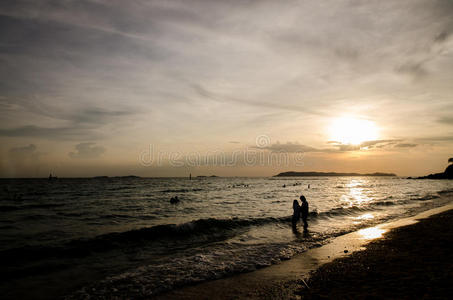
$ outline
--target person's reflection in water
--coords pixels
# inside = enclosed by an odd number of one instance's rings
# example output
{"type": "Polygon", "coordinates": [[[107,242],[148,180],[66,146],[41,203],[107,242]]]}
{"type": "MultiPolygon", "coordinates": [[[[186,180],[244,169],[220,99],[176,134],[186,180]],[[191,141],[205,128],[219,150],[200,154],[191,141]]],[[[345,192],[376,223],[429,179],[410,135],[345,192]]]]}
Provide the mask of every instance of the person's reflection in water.
{"type": "Polygon", "coordinates": [[[306,199],[302,194],[300,197],[300,199],[302,202],[302,206],[300,207],[300,211],[303,223],[304,223],[304,231],[307,231],[308,229],[308,225],[307,220],[309,211],[309,207],[308,203],[306,199]]]}
{"type": "Polygon", "coordinates": [[[296,230],[297,230],[296,226],[298,221],[300,217],[300,206],[298,201],[296,200],[294,200],[293,203],[293,212],[292,221],[293,233],[295,229],[296,230]]]}
{"type": "MultiPolygon", "coordinates": [[[[301,239],[302,237],[301,233],[296,226],[293,225],[292,227],[292,231],[294,235],[295,235],[297,239],[301,239]]],[[[305,236],[305,233],[304,234],[305,236]]]]}
{"type": "Polygon", "coordinates": [[[311,233],[307,230],[303,230],[303,232],[300,231],[297,226],[292,226],[292,231],[295,236],[297,240],[302,241],[309,239],[312,237],[311,233]]]}

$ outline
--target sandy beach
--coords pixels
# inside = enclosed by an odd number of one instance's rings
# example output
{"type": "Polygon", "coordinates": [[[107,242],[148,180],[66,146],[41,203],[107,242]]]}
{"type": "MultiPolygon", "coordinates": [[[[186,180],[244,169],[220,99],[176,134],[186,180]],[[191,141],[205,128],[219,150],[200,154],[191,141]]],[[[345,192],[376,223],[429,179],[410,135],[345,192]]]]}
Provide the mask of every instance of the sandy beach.
{"type": "Polygon", "coordinates": [[[319,268],[301,288],[298,294],[304,299],[395,299],[448,299],[453,293],[453,233],[452,229],[453,217],[453,209],[436,215],[412,225],[393,229],[384,238],[367,245],[366,250],[357,252],[346,258],[338,259],[319,268]]]}
{"type": "Polygon", "coordinates": [[[453,206],[449,205],[428,211],[411,218],[407,218],[358,231],[335,238],[329,243],[318,248],[314,248],[283,263],[248,273],[186,287],[157,296],[155,299],[311,299],[404,298],[447,298],[453,291],[453,258],[451,242],[453,238],[452,226],[453,218],[453,206]]]}

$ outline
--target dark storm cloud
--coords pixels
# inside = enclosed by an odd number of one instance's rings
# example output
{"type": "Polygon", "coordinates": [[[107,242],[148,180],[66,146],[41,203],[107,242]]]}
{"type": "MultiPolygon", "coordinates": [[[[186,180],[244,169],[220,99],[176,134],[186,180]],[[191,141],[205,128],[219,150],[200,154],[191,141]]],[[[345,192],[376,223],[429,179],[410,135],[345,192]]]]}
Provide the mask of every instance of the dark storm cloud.
{"type": "Polygon", "coordinates": [[[418,142],[428,144],[444,143],[453,142],[453,135],[446,135],[444,136],[435,136],[419,138],[415,139],[418,142]]]}
{"type": "Polygon", "coordinates": [[[65,86],[70,82],[76,84],[87,76],[100,88],[118,81],[129,81],[128,74],[124,74],[127,65],[136,61],[161,62],[172,55],[172,49],[158,44],[158,37],[164,35],[155,23],[157,16],[160,21],[170,14],[162,12],[163,8],[144,9],[139,5],[126,4],[121,1],[9,1],[0,3],[0,58],[4,69],[0,76],[3,92],[23,92],[25,88],[34,92],[56,93],[60,91],[71,97],[65,86]]]}
{"type": "MultiPolygon", "coordinates": [[[[183,33],[169,28],[162,23],[184,24],[203,27],[208,26],[215,27],[219,19],[218,16],[223,12],[218,8],[227,7],[220,2],[176,1],[148,1],[144,3],[137,1],[86,1],[82,0],[66,1],[41,1],[6,1],[0,6],[3,15],[23,21],[42,22],[51,24],[40,24],[50,26],[49,31],[58,31],[58,26],[64,26],[64,30],[85,30],[84,33],[111,34],[99,42],[109,42],[107,38],[116,35],[133,40],[150,42],[154,41],[170,32],[177,35],[181,38],[185,37],[183,33]]],[[[42,28],[35,31],[44,33],[46,28],[42,28]]],[[[96,41],[88,39],[85,43],[96,41]]],[[[121,50],[121,49],[110,49],[110,51],[121,50]]],[[[67,32],[72,35],[76,32],[67,32]]],[[[100,37],[95,35],[94,39],[100,37]]],[[[118,42],[117,46],[122,46],[118,42]]],[[[102,44],[100,46],[108,47],[102,44]]],[[[131,46],[130,50],[134,50],[131,46]]]]}
{"type": "Polygon", "coordinates": [[[446,124],[453,125],[453,117],[449,116],[445,116],[440,118],[439,117],[438,122],[446,124]]]}
{"type": "Polygon", "coordinates": [[[75,140],[83,138],[88,139],[97,139],[101,137],[99,133],[96,132],[92,129],[83,128],[65,127],[43,127],[31,125],[8,129],[0,129],[0,136],[7,137],[24,137],[43,138],[53,140],[75,140]]]}
{"type": "Polygon", "coordinates": [[[28,55],[32,55],[36,58],[56,58],[60,61],[64,61],[87,64],[86,59],[92,57],[91,63],[96,62],[96,57],[102,55],[108,55],[114,57],[122,56],[127,52],[127,56],[137,56],[147,59],[160,59],[164,58],[163,53],[159,53],[153,49],[156,45],[152,48],[144,45],[140,41],[129,36],[114,32],[104,31],[97,28],[80,26],[66,23],[54,20],[40,19],[19,18],[12,16],[0,15],[0,32],[4,42],[0,48],[1,54],[28,55]]]}
{"type": "Polygon", "coordinates": [[[355,151],[363,149],[380,149],[389,148],[393,147],[396,143],[403,141],[400,139],[385,139],[381,140],[375,140],[365,141],[359,144],[342,144],[341,142],[333,141],[328,141],[327,143],[331,145],[332,145],[333,149],[330,149],[330,151],[336,151],[340,152],[355,151]]]}
{"type": "Polygon", "coordinates": [[[33,98],[5,98],[0,100],[0,104],[11,112],[17,111],[33,113],[44,117],[48,117],[59,120],[70,121],[74,123],[92,123],[97,124],[108,123],[120,117],[133,115],[139,113],[136,109],[127,108],[119,108],[115,110],[97,107],[94,106],[74,109],[70,108],[63,108],[57,105],[53,105],[39,99],[33,98]]]}
{"type": "Polygon", "coordinates": [[[339,143],[334,145],[338,151],[342,152],[343,151],[353,151],[362,150],[367,149],[365,150],[381,149],[404,148],[413,148],[419,145],[418,144],[402,142],[404,141],[401,139],[389,139],[385,140],[377,140],[365,141],[357,145],[347,145],[339,143]]]}
{"type": "Polygon", "coordinates": [[[0,99],[0,104],[9,115],[13,115],[27,113],[33,114],[42,118],[49,118],[58,121],[63,121],[70,125],[50,127],[34,125],[28,125],[10,128],[4,128],[0,129],[0,136],[19,137],[34,137],[51,139],[56,140],[98,139],[107,134],[99,132],[99,129],[112,123],[118,123],[122,118],[138,114],[135,109],[126,109],[122,108],[116,110],[104,109],[97,107],[92,107],[72,109],[49,104],[38,99],[25,99],[17,98],[13,99],[9,98],[0,99]]]}
{"type": "Polygon", "coordinates": [[[407,62],[400,66],[395,69],[399,72],[404,73],[414,76],[416,78],[421,78],[427,75],[429,73],[428,72],[423,65],[425,63],[421,61],[417,62],[407,62]]]}
{"type": "Polygon", "coordinates": [[[380,145],[392,145],[403,140],[399,139],[387,139],[385,140],[377,140],[365,141],[360,144],[362,148],[363,147],[376,147],[380,145]]]}
{"type": "Polygon", "coordinates": [[[18,147],[14,147],[10,148],[9,153],[11,159],[16,160],[36,159],[40,158],[39,157],[42,153],[38,152],[37,150],[37,146],[33,144],[29,144],[28,146],[18,147]]]}
{"type": "Polygon", "coordinates": [[[386,139],[384,140],[375,140],[365,141],[359,144],[345,144],[335,141],[328,141],[327,144],[330,145],[329,147],[321,148],[312,147],[312,146],[295,143],[285,143],[287,144],[276,143],[262,147],[254,146],[250,147],[253,149],[265,150],[267,151],[285,153],[307,153],[311,152],[326,153],[335,153],[355,151],[366,150],[393,149],[391,148],[414,148],[419,144],[409,143],[400,143],[404,140],[400,139],[386,139]]]}
{"type": "Polygon", "coordinates": [[[264,147],[254,146],[252,148],[256,149],[272,151],[272,152],[293,153],[315,152],[327,152],[330,150],[326,149],[319,149],[309,146],[300,144],[292,143],[287,143],[283,144],[279,143],[275,143],[264,147]]]}
{"type": "Polygon", "coordinates": [[[441,43],[447,40],[451,33],[452,32],[443,31],[437,35],[434,40],[436,41],[434,42],[437,42],[441,43]]]}
{"type": "Polygon", "coordinates": [[[67,116],[67,119],[71,120],[77,123],[93,123],[102,124],[109,123],[120,117],[132,115],[137,113],[134,111],[111,111],[105,110],[98,108],[91,108],[80,111],[76,114],[67,116]]]}
{"type": "Polygon", "coordinates": [[[398,143],[400,144],[396,144],[395,147],[400,148],[413,148],[418,146],[417,144],[409,143],[398,143]]]}
{"type": "Polygon", "coordinates": [[[105,151],[106,151],[104,147],[100,146],[95,146],[95,143],[86,142],[84,143],[80,143],[75,146],[76,152],[70,152],[69,155],[71,158],[80,159],[91,159],[100,157],[105,151]]]}
{"type": "Polygon", "coordinates": [[[328,22],[318,23],[316,17],[307,15],[305,19],[295,19],[295,25],[291,29],[284,31],[275,30],[270,32],[269,39],[270,46],[286,53],[299,53],[303,50],[307,54],[314,52],[321,53],[325,61],[330,61],[333,67],[339,63],[344,63],[354,70],[357,75],[363,75],[388,66],[396,72],[409,75],[419,79],[425,77],[429,72],[426,65],[436,58],[442,55],[441,49],[453,31],[453,22],[451,16],[453,12],[452,0],[441,0],[439,1],[403,1],[395,2],[389,1],[383,2],[378,5],[373,1],[360,2],[352,1],[338,1],[332,4],[328,10],[320,10],[321,4],[308,1],[303,3],[302,8],[309,10],[321,11],[320,16],[329,18],[328,22]],[[306,19],[310,20],[310,27],[299,30],[306,19]],[[398,17],[394,17],[397,11],[405,12],[398,17]],[[388,18],[381,17],[388,11],[388,18]]]}
{"type": "MultiPolygon", "coordinates": [[[[329,153],[344,152],[364,150],[389,148],[393,147],[397,147],[399,141],[403,141],[400,139],[389,139],[385,140],[375,140],[365,141],[359,144],[344,144],[339,142],[333,141],[329,141],[327,142],[330,146],[326,148],[318,148],[306,145],[294,143],[288,143],[284,144],[278,143],[273,144],[263,147],[253,146],[252,148],[271,151],[275,152],[292,153],[318,152],[329,153]]],[[[413,144],[399,144],[401,148],[408,147],[413,144]]]]}
{"type": "Polygon", "coordinates": [[[433,1],[430,1],[429,5],[432,5],[435,9],[436,16],[441,19],[443,26],[444,30],[439,33],[436,37],[436,41],[440,41],[441,42],[445,41],[448,36],[453,32],[453,20],[451,16],[453,12],[453,1],[449,0],[437,0],[433,1]]]}
{"type": "Polygon", "coordinates": [[[2,42],[0,46],[0,60],[3,66],[3,71],[0,75],[2,91],[9,93],[21,93],[25,88],[36,93],[54,93],[64,87],[68,81],[83,80],[83,75],[88,71],[92,72],[90,76],[98,74],[97,80],[103,79],[113,81],[123,77],[121,74],[122,62],[130,58],[153,61],[162,60],[169,55],[171,51],[160,50],[157,45],[146,46],[135,39],[131,39],[123,35],[101,31],[95,29],[76,26],[50,20],[18,19],[7,16],[0,16],[0,36],[2,36],[2,42]],[[69,78],[65,71],[70,72],[73,76],[69,78]]]}
{"type": "Polygon", "coordinates": [[[415,42],[413,48],[414,49],[407,49],[410,54],[418,54],[397,67],[395,71],[408,74],[412,76],[416,79],[421,79],[429,74],[427,65],[436,58],[443,55],[445,45],[453,31],[453,20],[451,16],[453,13],[453,1],[448,0],[430,1],[428,6],[431,10],[426,10],[426,3],[421,3],[415,6],[415,11],[418,12],[421,10],[425,11],[426,19],[435,22],[437,30],[433,32],[431,37],[433,42],[430,44],[430,36],[426,36],[426,41],[424,41],[425,36],[421,35],[419,43],[415,42]]]}

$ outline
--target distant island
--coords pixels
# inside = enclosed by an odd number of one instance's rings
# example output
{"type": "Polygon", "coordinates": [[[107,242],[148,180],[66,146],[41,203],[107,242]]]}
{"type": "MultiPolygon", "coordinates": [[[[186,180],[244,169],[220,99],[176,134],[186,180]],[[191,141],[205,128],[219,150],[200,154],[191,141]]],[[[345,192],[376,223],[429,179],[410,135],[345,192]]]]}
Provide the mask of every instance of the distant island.
{"type": "Polygon", "coordinates": [[[123,178],[130,179],[141,178],[141,177],[133,175],[128,175],[124,176],[115,176],[111,177],[107,176],[97,176],[91,177],[94,179],[101,179],[118,178],[123,178]]]}
{"type": "Polygon", "coordinates": [[[383,173],[379,172],[367,174],[353,173],[347,173],[325,172],[298,172],[291,171],[287,172],[283,172],[276,175],[273,177],[305,177],[326,176],[397,176],[396,174],[390,173],[383,173]]]}
{"type": "Polygon", "coordinates": [[[407,179],[453,179],[453,158],[449,158],[448,161],[450,164],[445,170],[443,173],[439,173],[431,174],[426,176],[418,177],[414,178],[410,177],[407,179]]]}

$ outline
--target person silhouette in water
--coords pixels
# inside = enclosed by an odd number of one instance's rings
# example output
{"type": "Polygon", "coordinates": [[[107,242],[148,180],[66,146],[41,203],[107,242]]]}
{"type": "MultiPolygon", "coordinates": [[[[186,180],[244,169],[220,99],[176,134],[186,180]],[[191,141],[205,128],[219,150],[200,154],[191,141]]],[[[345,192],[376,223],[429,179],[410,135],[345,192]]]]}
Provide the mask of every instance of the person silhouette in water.
{"type": "Polygon", "coordinates": [[[304,223],[304,231],[306,231],[308,227],[307,219],[309,211],[309,206],[307,201],[305,197],[306,196],[301,195],[300,198],[300,199],[302,202],[302,206],[300,207],[300,211],[303,223],[304,223]]]}
{"type": "Polygon", "coordinates": [[[293,229],[295,229],[298,221],[300,217],[300,208],[301,208],[298,201],[296,200],[294,200],[293,203],[293,210],[292,223],[293,229]]]}

